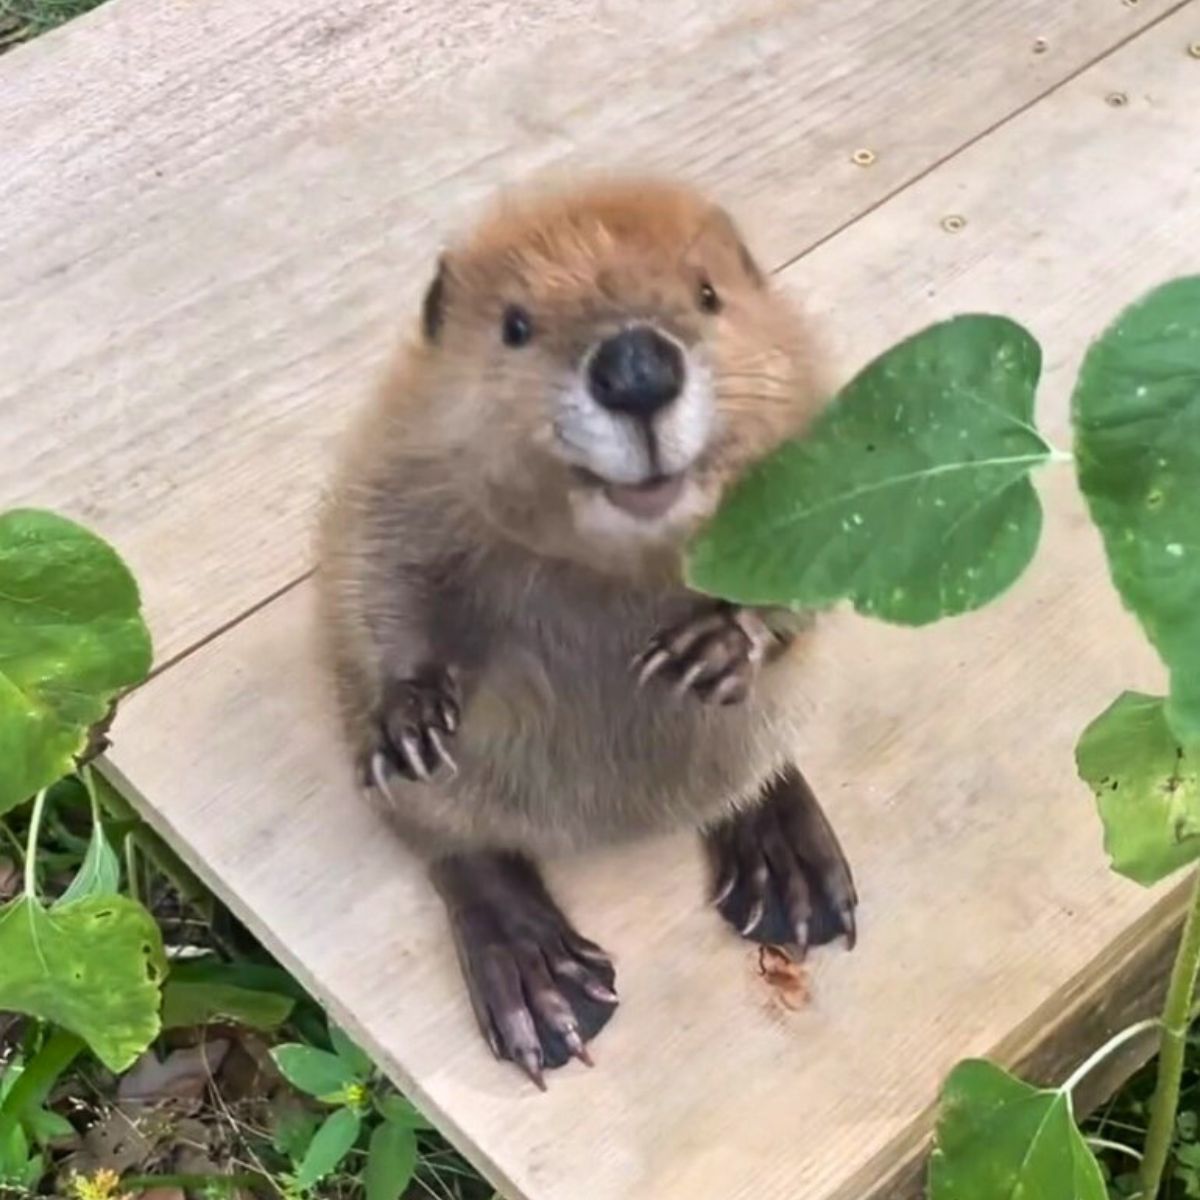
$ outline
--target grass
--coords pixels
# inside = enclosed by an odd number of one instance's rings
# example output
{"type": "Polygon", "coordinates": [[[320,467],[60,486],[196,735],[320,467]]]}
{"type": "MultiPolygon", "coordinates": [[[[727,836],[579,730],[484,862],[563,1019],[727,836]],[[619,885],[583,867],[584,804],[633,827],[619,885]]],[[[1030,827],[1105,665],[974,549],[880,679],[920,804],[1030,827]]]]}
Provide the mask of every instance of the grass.
{"type": "Polygon", "coordinates": [[[98,6],[103,0],[0,0],[0,52],[11,47],[40,35],[98,6]]]}

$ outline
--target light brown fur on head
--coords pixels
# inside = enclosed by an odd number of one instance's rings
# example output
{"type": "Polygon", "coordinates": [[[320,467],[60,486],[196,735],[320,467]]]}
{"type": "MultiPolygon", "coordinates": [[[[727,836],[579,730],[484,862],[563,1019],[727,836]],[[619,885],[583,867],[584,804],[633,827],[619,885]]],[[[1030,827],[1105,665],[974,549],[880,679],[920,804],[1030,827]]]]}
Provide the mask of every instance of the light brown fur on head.
{"type": "Polygon", "coordinates": [[[445,253],[426,299],[422,343],[406,357],[382,402],[388,420],[404,423],[410,454],[440,458],[439,482],[502,535],[545,555],[619,564],[639,563],[677,548],[715,506],[725,485],[747,464],[808,423],[816,406],[809,359],[797,317],[760,271],[726,213],[687,187],[654,180],[632,179],[527,191],[502,201],[469,235],[445,253]],[[674,509],[655,521],[638,521],[604,503],[595,476],[633,484],[649,469],[632,460],[624,424],[590,408],[578,382],[586,357],[600,339],[633,321],[645,321],[684,347],[697,396],[686,398],[698,415],[667,413],[661,421],[661,453],[671,471],[685,468],[689,483],[674,509]],[[506,346],[502,333],[506,314],[516,306],[529,318],[532,336],[526,345],[506,346]],[[700,295],[706,285],[717,293],[719,312],[704,311],[700,295]],[[697,432],[705,411],[710,425],[697,432]]]}

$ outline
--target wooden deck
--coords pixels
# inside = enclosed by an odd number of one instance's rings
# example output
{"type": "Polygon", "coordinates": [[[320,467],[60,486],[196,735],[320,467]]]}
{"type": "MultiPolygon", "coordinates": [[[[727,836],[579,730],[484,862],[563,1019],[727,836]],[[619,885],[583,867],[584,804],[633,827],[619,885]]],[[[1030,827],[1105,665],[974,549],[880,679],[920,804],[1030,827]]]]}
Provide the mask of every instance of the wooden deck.
{"type": "Polygon", "coordinates": [[[916,635],[841,615],[830,622],[813,665],[814,718],[799,754],[846,842],[863,890],[860,947],[812,956],[807,1007],[789,1010],[703,904],[698,854],[687,836],[597,856],[561,884],[569,909],[617,956],[623,1008],[597,1045],[598,1069],[557,1072],[545,1097],[491,1058],[475,1033],[437,903],[419,874],[352,795],[320,701],[309,646],[308,528],[333,436],[370,385],[427,274],[441,234],[498,184],[550,163],[652,165],[704,183],[737,210],[763,259],[822,316],[842,376],[906,331],[967,308],[1010,313],[1031,326],[1047,352],[1041,423],[1065,443],[1067,397],[1084,344],[1124,303],[1168,276],[1200,270],[1200,56],[1200,1],[1130,0],[781,0],[399,4],[378,0],[117,0],[0,61],[0,504],[38,502],[87,521],[117,543],[141,576],[161,670],[122,710],[114,759],[150,819],[513,1200],[856,1200],[913,1195],[932,1101],[948,1067],[967,1054],[991,1053],[1053,1073],[1084,1043],[1149,1003],[1136,967],[1160,955],[1180,901],[1109,874],[1087,791],[1073,779],[1073,739],[1121,687],[1160,685],[1162,672],[1113,594],[1068,471],[1042,476],[1047,532],[1032,573],[994,609],[916,635]]]}

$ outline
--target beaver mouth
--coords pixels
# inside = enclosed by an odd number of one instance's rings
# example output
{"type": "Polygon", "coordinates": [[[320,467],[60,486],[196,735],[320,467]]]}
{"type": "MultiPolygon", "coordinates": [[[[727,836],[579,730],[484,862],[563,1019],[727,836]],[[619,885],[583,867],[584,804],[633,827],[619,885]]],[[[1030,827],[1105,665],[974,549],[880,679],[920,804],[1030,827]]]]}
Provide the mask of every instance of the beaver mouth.
{"type": "Polygon", "coordinates": [[[682,492],[687,478],[687,472],[655,475],[637,483],[617,483],[607,480],[585,469],[577,468],[577,474],[590,485],[599,489],[608,501],[615,507],[639,519],[649,520],[664,516],[678,499],[682,492]]]}

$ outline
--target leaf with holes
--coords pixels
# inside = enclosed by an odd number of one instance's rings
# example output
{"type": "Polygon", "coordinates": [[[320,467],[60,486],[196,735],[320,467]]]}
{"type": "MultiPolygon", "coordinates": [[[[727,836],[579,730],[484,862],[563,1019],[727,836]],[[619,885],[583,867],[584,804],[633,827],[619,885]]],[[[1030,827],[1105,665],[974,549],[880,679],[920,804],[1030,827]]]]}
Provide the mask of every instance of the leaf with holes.
{"type": "Polygon", "coordinates": [[[1179,740],[1200,745],[1200,275],[1165,284],[1125,311],[1087,352],[1072,401],[1078,478],[1093,517],[1102,534],[1113,582],[1171,671],[1171,690],[1166,715],[1179,740]]]}
{"type": "Polygon", "coordinates": [[[907,625],[921,625],[980,607],[1010,587],[1031,560],[1041,532],[1041,507],[1028,475],[1053,454],[1033,424],[1033,401],[1042,361],[1038,344],[1025,329],[1002,317],[970,314],[930,327],[883,354],[851,382],[807,432],[769,456],[737,484],[690,549],[686,574],[695,589],[741,603],[817,610],[847,597],[861,613],[907,625]]]}
{"type": "Polygon", "coordinates": [[[89,897],[47,910],[32,898],[23,896],[0,908],[0,1010],[17,1011],[56,1024],[81,1036],[110,1070],[121,1072],[149,1045],[159,1030],[159,986],[167,970],[160,932],[151,915],[138,903],[121,896],[89,897]]]}
{"type": "Polygon", "coordinates": [[[969,1060],[958,1064],[948,1077],[941,1096],[935,1144],[929,1167],[929,1200],[1089,1200],[1106,1200],[1107,1194],[1100,1168],[1074,1122],[1069,1095],[1057,1090],[1038,1090],[985,1060],[969,1060]]]}
{"type": "Polygon", "coordinates": [[[104,718],[118,692],[144,679],[151,662],[150,638],[140,615],[138,588],[121,559],[103,540],[64,518],[36,510],[14,510],[0,515],[0,814],[71,771],[76,755],[85,748],[89,729],[104,718]]]}
{"type": "Polygon", "coordinates": [[[1127,691],[1086,728],[1076,748],[1078,774],[1094,790],[1105,832],[1105,845],[1117,873],[1149,886],[1200,857],[1200,750],[1181,747],[1167,722],[1164,698],[1127,691]]]}

